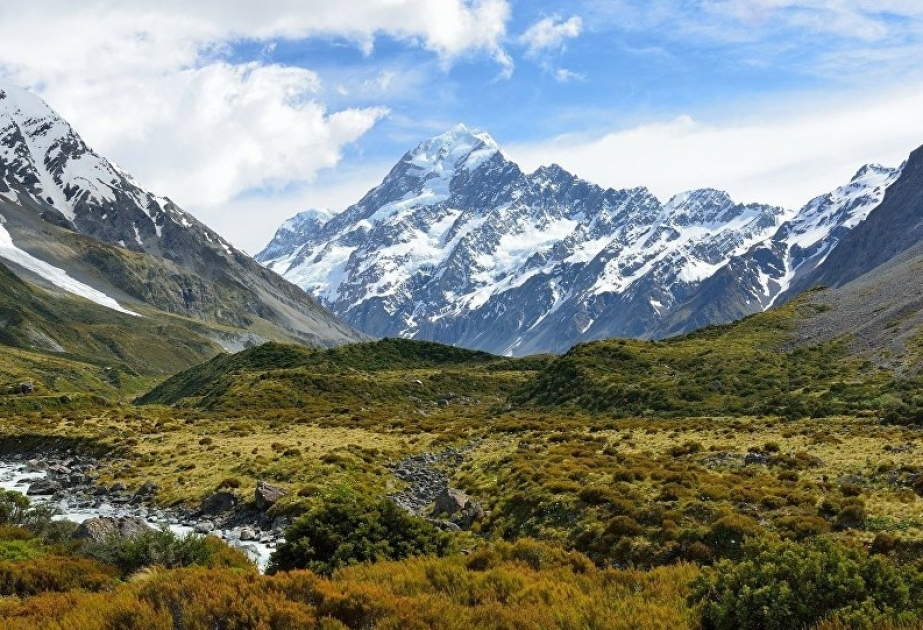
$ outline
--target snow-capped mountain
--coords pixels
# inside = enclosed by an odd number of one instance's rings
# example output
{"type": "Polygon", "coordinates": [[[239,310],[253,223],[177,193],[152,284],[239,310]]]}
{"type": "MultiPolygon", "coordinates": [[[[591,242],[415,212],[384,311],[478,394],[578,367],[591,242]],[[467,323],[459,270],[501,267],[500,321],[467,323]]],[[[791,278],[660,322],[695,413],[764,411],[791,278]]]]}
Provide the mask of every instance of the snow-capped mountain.
{"type": "Polygon", "coordinates": [[[263,268],[168,199],[145,190],[126,173],[87,146],[71,126],[36,95],[0,81],[0,214],[3,218],[5,260],[23,272],[66,291],[78,285],[63,281],[77,272],[84,296],[95,295],[91,290],[120,295],[119,302],[133,302],[169,312],[247,331],[247,338],[258,339],[267,334],[282,339],[297,339],[325,345],[357,339],[358,335],[325,311],[301,290],[263,268]],[[84,241],[77,245],[66,235],[74,233],[139,254],[132,258],[84,241]]]}
{"type": "MultiPolygon", "coordinates": [[[[751,302],[755,311],[766,307],[806,265],[815,266],[842,235],[865,217],[898,171],[868,166],[846,187],[814,200],[798,213],[769,205],[736,203],[724,192],[706,189],[680,194],[663,204],[644,188],[617,190],[599,188],[554,165],[527,174],[505,156],[489,134],[471,132],[461,125],[409,151],[377,187],[339,215],[309,212],[287,222],[257,259],[313,294],[349,323],[372,335],[424,338],[497,352],[518,354],[562,350],[579,341],[620,335],[648,337],[693,327],[678,324],[672,316],[701,294],[701,287],[737,262],[759,256],[760,248],[769,248],[778,259],[771,273],[759,270],[752,281],[762,290],[751,302]]],[[[710,314],[709,323],[732,319],[718,309],[710,314]]]]}
{"type": "Polygon", "coordinates": [[[458,126],[408,152],[375,189],[340,214],[310,211],[288,221],[256,259],[307,290],[346,321],[369,334],[427,339],[508,354],[561,351],[577,342],[614,336],[658,337],[713,323],[723,323],[769,307],[790,285],[822,263],[839,241],[881,203],[885,190],[902,171],[874,165],[863,167],[847,185],[811,201],[797,212],[767,205],[735,203],[725,192],[707,189],[685,192],[662,204],[647,189],[607,190],[584,181],[553,164],[526,175],[506,157],[491,136],[458,126]]]}
{"type": "Polygon", "coordinates": [[[861,223],[882,203],[886,189],[900,177],[903,167],[889,168],[878,165],[866,165],[859,170],[849,183],[810,201],[789,220],[782,224],[772,237],[754,246],[742,255],[733,257],[724,267],[703,281],[689,297],[686,303],[668,316],[656,331],[659,336],[686,331],[702,325],[731,321],[766,309],[787,297],[792,297],[809,285],[801,286],[835,249],[842,239],[861,223]]]}

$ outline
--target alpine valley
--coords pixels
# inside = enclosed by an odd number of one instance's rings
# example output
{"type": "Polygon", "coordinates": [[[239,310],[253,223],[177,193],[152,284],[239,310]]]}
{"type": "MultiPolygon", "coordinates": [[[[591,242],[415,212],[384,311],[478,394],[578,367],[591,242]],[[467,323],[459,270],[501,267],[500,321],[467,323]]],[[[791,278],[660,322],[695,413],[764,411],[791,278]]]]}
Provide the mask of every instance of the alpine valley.
{"type": "MultiPolygon", "coordinates": [[[[844,186],[810,201],[798,211],[754,203],[737,203],[721,190],[703,189],[678,194],[664,204],[643,187],[625,190],[602,189],[554,165],[524,174],[489,135],[458,126],[408,151],[378,186],[338,215],[318,210],[303,212],[286,222],[256,259],[309,292],[346,322],[367,334],[431,340],[506,355],[563,352],[578,342],[612,337],[659,338],[707,325],[728,322],[769,308],[808,288],[811,275],[884,198],[887,188],[900,178],[902,169],[867,164],[844,186]]],[[[825,283],[837,284],[836,271],[825,283]]]]}
{"type": "Polygon", "coordinates": [[[284,224],[257,262],[92,151],[66,123],[33,94],[3,84],[0,88],[0,629],[529,630],[923,630],[923,290],[923,148],[898,169],[864,166],[848,184],[795,210],[735,202],[719,190],[693,190],[662,203],[645,189],[604,190],[553,166],[525,175],[487,135],[458,127],[408,153],[379,186],[342,213],[307,212],[284,224]]]}

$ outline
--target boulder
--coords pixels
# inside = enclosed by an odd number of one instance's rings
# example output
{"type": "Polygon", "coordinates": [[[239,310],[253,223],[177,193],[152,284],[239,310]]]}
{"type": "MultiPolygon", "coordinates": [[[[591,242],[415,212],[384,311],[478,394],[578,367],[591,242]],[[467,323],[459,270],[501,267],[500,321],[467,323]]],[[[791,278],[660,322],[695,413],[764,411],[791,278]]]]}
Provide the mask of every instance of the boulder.
{"type": "Polygon", "coordinates": [[[479,503],[470,500],[467,505],[457,514],[452,517],[450,520],[464,530],[470,529],[474,522],[480,519],[484,513],[479,503]]]}
{"type": "Polygon", "coordinates": [[[153,497],[156,493],[159,487],[153,482],[149,480],[144,482],[136,492],[135,496],[146,498],[153,497]]]}
{"type": "Polygon", "coordinates": [[[205,515],[218,515],[226,513],[236,507],[239,501],[237,496],[233,493],[228,491],[217,491],[202,501],[200,508],[200,512],[205,515]]]}
{"type": "Polygon", "coordinates": [[[45,479],[41,479],[30,484],[27,490],[26,494],[32,496],[45,496],[52,495],[61,490],[62,486],[58,482],[45,479]]]}
{"type": "Polygon", "coordinates": [[[252,541],[258,538],[254,529],[249,527],[245,527],[240,530],[239,540],[244,541],[252,541]]]}
{"type": "Polygon", "coordinates": [[[257,509],[261,511],[266,511],[285,495],[290,493],[283,488],[269,484],[263,481],[258,481],[255,493],[255,501],[257,509]]]}
{"type": "Polygon", "coordinates": [[[433,516],[444,514],[451,516],[465,509],[471,501],[469,497],[463,492],[459,490],[451,488],[445,488],[441,493],[437,495],[434,501],[433,516]]]}
{"type": "Polygon", "coordinates": [[[764,465],[764,466],[769,464],[769,457],[765,454],[753,452],[748,452],[744,459],[744,463],[747,464],[764,465]]]}
{"type": "Polygon", "coordinates": [[[215,529],[215,525],[210,521],[204,521],[197,523],[194,527],[194,532],[202,534],[207,534],[215,529]]]}
{"type": "Polygon", "coordinates": [[[135,517],[97,517],[83,521],[72,535],[73,539],[86,540],[96,543],[102,543],[113,538],[131,538],[146,532],[153,531],[143,519],[135,517]]]}

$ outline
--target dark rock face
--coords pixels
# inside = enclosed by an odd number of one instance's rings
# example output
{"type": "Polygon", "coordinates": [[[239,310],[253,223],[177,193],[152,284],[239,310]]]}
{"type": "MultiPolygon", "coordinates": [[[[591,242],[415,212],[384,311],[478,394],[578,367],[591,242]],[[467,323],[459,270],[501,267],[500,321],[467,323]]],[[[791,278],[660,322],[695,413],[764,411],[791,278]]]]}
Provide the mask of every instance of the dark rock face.
{"type": "Polygon", "coordinates": [[[792,286],[786,297],[792,297],[801,291],[816,286],[839,287],[882,265],[918,244],[923,238],[923,146],[912,152],[898,180],[888,189],[883,201],[868,217],[869,218],[844,237],[838,247],[811,273],[792,286]]]}
{"type": "Polygon", "coordinates": [[[200,506],[200,514],[207,516],[212,516],[224,514],[234,509],[239,504],[239,499],[234,493],[226,491],[220,491],[214,493],[203,500],[200,506]]]}
{"type": "Polygon", "coordinates": [[[84,521],[71,536],[75,539],[85,540],[95,543],[103,543],[114,538],[131,538],[152,530],[143,519],[135,517],[98,517],[84,521]]]}
{"type": "Polygon", "coordinates": [[[816,267],[878,203],[900,170],[870,165],[860,170],[849,184],[815,199],[796,213],[768,205],[736,203],[723,191],[704,189],[683,193],[663,204],[646,189],[608,190],[589,183],[554,165],[526,174],[505,157],[491,137],[459,127],[421,144],[402,158],[379,186],[337,216],[308,212],[287,222],[257,259],[304,288],[349,323],[371,335],[418,338],[510,355],[564,351],[577,342],[619,336],[658,338],[708,324],[726,322],[768,308],[789,285],[816,267]]]}
{"type": "Polygon", "coordinates": [[[288,491],[283,488],[269,484],[263,481],[258,481],[255,493],[255,503],[258,510],[265,511],[271,507],[280,499],[288,494],[288,491]]]}

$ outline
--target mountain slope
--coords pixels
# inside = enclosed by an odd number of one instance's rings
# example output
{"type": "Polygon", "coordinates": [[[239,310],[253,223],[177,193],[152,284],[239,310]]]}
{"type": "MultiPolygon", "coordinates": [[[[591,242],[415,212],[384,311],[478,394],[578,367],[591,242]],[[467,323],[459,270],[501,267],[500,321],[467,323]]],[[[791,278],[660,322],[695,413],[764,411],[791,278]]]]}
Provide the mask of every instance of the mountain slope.
{"type": "Polygon", "coordinates": [[[649,336],[666,313],[725,262],[771,235],[788,215],[782,208],[733,202],[724,192],[709,190],[691,191],[662,204],[645,189],[606,190],[582,180],[554,165],[526,174],[505,156],[490,135],[472,132],[461,125],[409,151],[379,185],[355,205],[322,223],[317,213],[288,222],[256,259],[303,287],[348,322],[369,334],[430,339],[509,355],[564,350],[578,340],[616,335],[649,336]]]}
{"type": "Polygon", "coordinates": [[[867,165],[858,171],[849,183],[828,194],[817,197],[800,209],[792,219],[782,224],[772,237],[754,246],[742,255],[733,257],[727,264],[701,283],[684,304],[665,317],[655,336],[661,337],[690,330],[704,325],[729,322],[766,309],[779,301],[794,297],[800,290],[788,291],[790,287],[801,287],[805,279],[834,252],[842,240],[880,205],[887,189],[901,176],[902,168],[893,169],[875,165],[867,165]]]}
{"type": "Polygon", "coordinates": [[[127,174],[91,150],[62,118],[33,94],[3,83],[0,87],[0,211],[5,220],[5,228],[16,248],[65,270],[77,263],[84,284],[114,289],[130,301],[141,302],[167,312],[238,330],[239,338],[227,347],[273,338],[326,346],[356,340],[362,337],[329,314],[302,291],[261,266],[165,198],[144,190],[127,174]],[[73,232],[92,238],[99,246],[85,243],[75,261],[72,246],[59,243],[73,232]]]}
{"type": "Polygon", "coordinates": [[[911,154],[899,177],[889,188],[881,203],[861,226],[847,235],[829,257],[812,272],[793,284],[787,295],[791,297],[800,291],[817,285],[840,286],[872,270],[918,244],[923,238],[923,146],[911,154]]]}
{"type": "Polygon", "coordinates": [[[510,359],[435,343],[400,339],[384,339],[376,341],[315,350],[273,343],[245,350],[234,355],[221,355],[172,377],[137,400],[137,404],[162,404],[191,406],[201,409],[226,412],[248,412],[259,409],[295,409],[300,414],[316,412],[328,421],[342,414],[351,425],[366,417],[382,422],[382,410],[403,415],[409,411],[425,417],[450,404],[464,406],[482,418],[488,409],[488,402],[499,403],[503,398],[549,362],[549,357],[510,359]]]}

